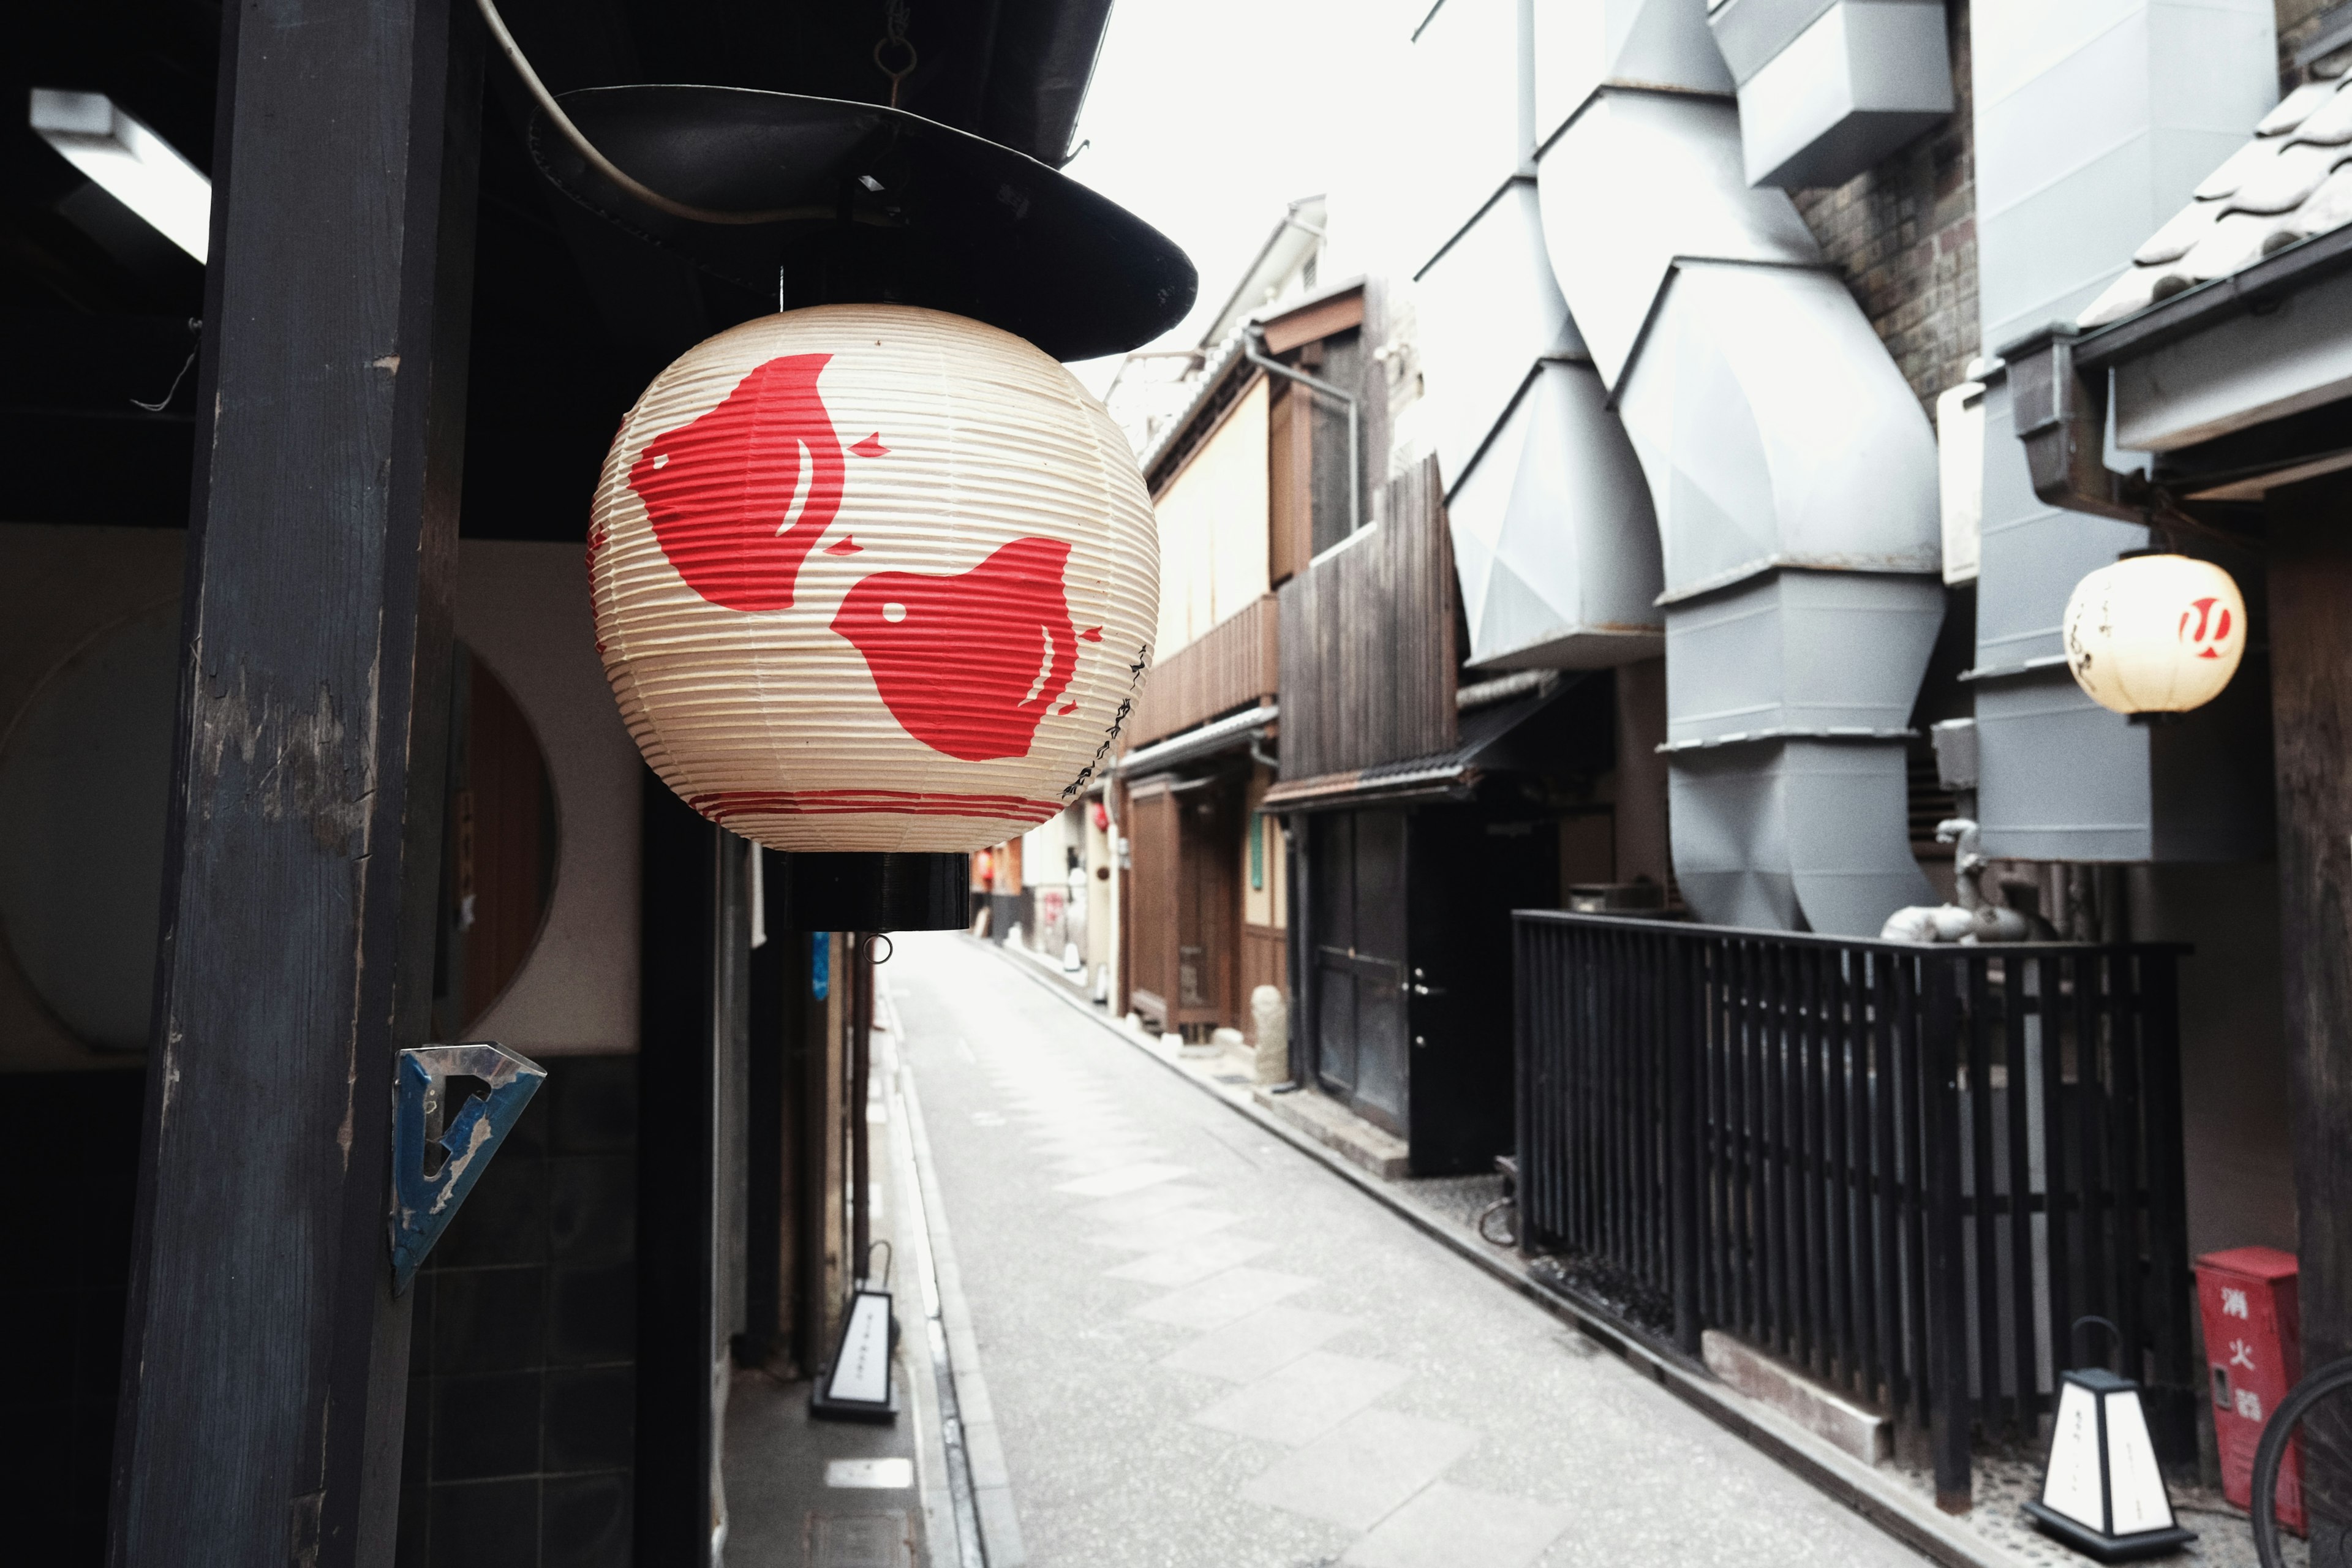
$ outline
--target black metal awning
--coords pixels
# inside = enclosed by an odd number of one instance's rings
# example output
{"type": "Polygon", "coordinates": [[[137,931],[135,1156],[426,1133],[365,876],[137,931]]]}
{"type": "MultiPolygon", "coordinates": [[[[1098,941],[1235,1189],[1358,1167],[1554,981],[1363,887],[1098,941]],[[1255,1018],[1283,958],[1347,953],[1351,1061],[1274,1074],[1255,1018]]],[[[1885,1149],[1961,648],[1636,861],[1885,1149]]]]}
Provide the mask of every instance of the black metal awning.
{"type": "Polygon", "coordinates": [[[1489,773],[1524,765],[1527,759],[1514,743],[1521,731],[1580,683],[1580,675],[1538,687],[1529,693],[1461,715],[1457,744],[1447,752],[1278,783],[1264,797],[1261,809],[1281,813],[1344,809],[1377,805],[1469,800],[1489,773]]]}

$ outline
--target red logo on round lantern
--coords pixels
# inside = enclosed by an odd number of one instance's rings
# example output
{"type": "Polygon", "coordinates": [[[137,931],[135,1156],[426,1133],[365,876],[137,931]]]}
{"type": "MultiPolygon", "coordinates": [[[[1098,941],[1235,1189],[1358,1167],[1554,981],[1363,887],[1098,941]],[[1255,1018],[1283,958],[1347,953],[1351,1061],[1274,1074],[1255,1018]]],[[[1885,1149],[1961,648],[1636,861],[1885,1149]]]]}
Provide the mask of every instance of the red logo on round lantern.
{"type": "MultiPolygon", "coordinates": [[[[888,456],[878,432],[845,449],[816,386],[829,353],[782,355],[756,367],[715,407],[647,444],[629,471],[628,485],[641,498],[662,553],[698,595],[721,607],[752,613],[793,608],[800,569],[840,512],[846,481],[845,451],[868,459],[888,456]]],[[[1064,541],[1032,536],[1014,540],[967,572],[945,576],[887,571],[862,579],[845,595],[830,626],[860,651],[886,706],[910,735],[944,754],[972,763],[1025,756],[1043,717],[1061,700],[1076,668],[1076,640],[1099,640],[1099,626],[1080,633],[1072,625],[1063,573],[1071,549],[1064,541]]],[[[847,536],[826,547],[827,554],[856,554],[863,549],[847,536]]]]}
{"type": "Polygon", "coordinates": [[[2180,640],[2198,647],[2195,657],[2207,659],[2220,658],[2219,645],[2226,641],[2234,625],[2230,609],[2216,597],[2207,596],[2193,600],[2189,608],[2181,613],[2177,635],[2180,640]]]}

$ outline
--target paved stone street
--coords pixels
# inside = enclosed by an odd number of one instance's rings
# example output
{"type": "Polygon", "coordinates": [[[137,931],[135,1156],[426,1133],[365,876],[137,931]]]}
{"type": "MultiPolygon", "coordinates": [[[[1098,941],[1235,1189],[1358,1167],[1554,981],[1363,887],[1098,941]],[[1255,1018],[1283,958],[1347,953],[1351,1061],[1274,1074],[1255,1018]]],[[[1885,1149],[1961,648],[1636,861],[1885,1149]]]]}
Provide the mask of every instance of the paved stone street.
{"type": "Polygon", "coordinates": [[[1298,1568],[1338,1562],[1374,1568],[1514,1568],[1520,1564],[1916,1564],[1922,1560],[1380,1205],[1050,994],[1003,956],[961,935],[905,936],[882,973],[919,1094],[981,1372],[964,1394],[976,1480],[1008,1482],[1022,1542],[992,1531],[991,1568],[1013,1568],[1013,1556],[1053,1568],[1298,1568]]]}

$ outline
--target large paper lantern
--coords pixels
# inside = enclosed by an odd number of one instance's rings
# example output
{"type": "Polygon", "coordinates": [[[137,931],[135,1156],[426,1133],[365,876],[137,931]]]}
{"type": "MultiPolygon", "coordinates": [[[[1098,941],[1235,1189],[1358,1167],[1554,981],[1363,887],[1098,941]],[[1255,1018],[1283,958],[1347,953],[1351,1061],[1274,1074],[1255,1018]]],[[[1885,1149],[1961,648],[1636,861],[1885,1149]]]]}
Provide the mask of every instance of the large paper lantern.
{"type": "Polygon", "coordinates": [[[2084,692],[2105,708],[2124,714],[2187,711],[2215,699],[2236,673],[2245,647],[2244,600],[2229,574],[2209,562],[2171,554],[2133,556],[2090,574],[2077,584],[2063,613],[2063,645],[2070,669],[2084,692]]]}
{"type": "Polygon", "coordinates": [[[633,737],[661,779],[705,816],[780,851],[965,852],[1003,841],[1066,807],[1108,763],[1150,660],[1157,605],[1157,546],[1150,500],[1120,430],[1063,366],[1019,337],[956,315],[900,305],[828,305],[761,319],[704,342],[657,375],[622,424],[594,498],[588,552],[599,651],[633,737]]]}

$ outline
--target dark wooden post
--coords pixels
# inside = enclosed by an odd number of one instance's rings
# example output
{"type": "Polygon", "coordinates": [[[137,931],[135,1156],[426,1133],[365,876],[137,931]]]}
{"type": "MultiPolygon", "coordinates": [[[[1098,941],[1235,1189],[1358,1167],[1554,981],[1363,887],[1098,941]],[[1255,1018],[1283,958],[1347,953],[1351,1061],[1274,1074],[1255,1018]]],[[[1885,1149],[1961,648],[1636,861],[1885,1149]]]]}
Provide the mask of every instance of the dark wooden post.
{"type": "Polygon", "coordinates": [[[648,779],[645,812],[641,1017],[635,1561],[650,1568],[710,1562],[719,1455],[714,1384],[743,1315],[742,1192],[747,1184],[745,1079],[751,1005],[747,845],[701,819],[667,788],[648,779]]]}
{"type": "Polygon", "coordinates": [[[479,24],[445,0],[226,7],[176,772],[110,1522],[111,1562],[133,1565],[389,1563],[395,1530],[409,1319],[389,1292],[386,1228],[393,1056],[426,1029],[444,784],[452,584],[464,421],[480,86],[479,24]]]}
{"type": "Polygon", "coordinates": [[[793,1118],[800,1100],[793,1072],[803,1011],[798,999],[806,984],[800,963],[806,942],[786,926],[785,879],[778,853],[755,847],[751,853],[765,866],[753,892],[764,905],[765,942],[750,952],[747,963],[749,1045],[745,1076],[746,1142],[744,1331],[738,1355],[751,1365],[770,1365],[790,1351],[794,1184],[793,1162],[799,1142],[793,1118]]]}
{"type": "Polygon", "coordinates": [[[874,1026],[876,973],[870,952],[873,932],[845,932],[849,950],[849,1018],[847,1113],[851,1214],[850,1278],[861,1280],[867,1273],[867,1256],[871,1244],[868,1098],[870,1090],[871,1033],[874,1026]]]}
{"type": "MultiPolygon", "coordinates": [[[[2352,1352],[2352,533],[2345,524],[2352,487],[2339,475],[2271,492],[2267,584],[2276,766],[2284,1012],[2294,1084],[2293,1139],[2299,1220],[2300,1289],[2305,1368],[2316,1369],[2352,1352]]],[[[2303,1428],[2306,1498],[2315,1512],[2335,1523],[2352,1522],[2352,1426],[2339,1400],[2322,1403],[2303,1428]]]]}
{"type": "Polygon", "coordinates": [[[1928,1188],[1925,1219],[1927,1286],[1927,1362],[1934,1479],[1937,1506],[1948,1513],[1967,1512],[1972,1508],[1971,1423],[1967,1285],[1963,1249],[1960,1175],[1961,1120],[1958,1078],[1958,1000],[1954,961],[1931,956],[1924,959],[1923,1068],[1920,1089],[1925,1178],[1928,1188]]]}
{"type": "MultiPolygon", "coordinates": [[[[2196,1289],[2189,1255],[2178,995],[2178,954],[2157,949],[2137,958],[2144,1098],[2148,1264],[2147,1339],[2155,1353],[2155,1381],[2146,1398],[2159,1457],[2170,1465],[2184,1466],[2196,1460],[2196,1405],[2204,1395],[2203,1377],[2193,1361],[2189,1318],[2196,1289]]],[[[2131,961],[2117,956],[2118,969],[2131,961]]],[[[2139,1370],[2127,1364],[2126,1376],[2139,1370]]]]}
{"type": "Polygon", "coordinates": [[[1668,1238],[1675,1340],[1688,1355],[1701,1353],[1703,1323],[1699,1300],[1699,1154],[1697,1072],[1698,1051],[1695,1014],[1700,950],[1696,942],[1672,935],[1648,948],[1664,988],[1664,1016],[1668,1073],[1668,1158],[1670,1176],[1668,1238]]]}

